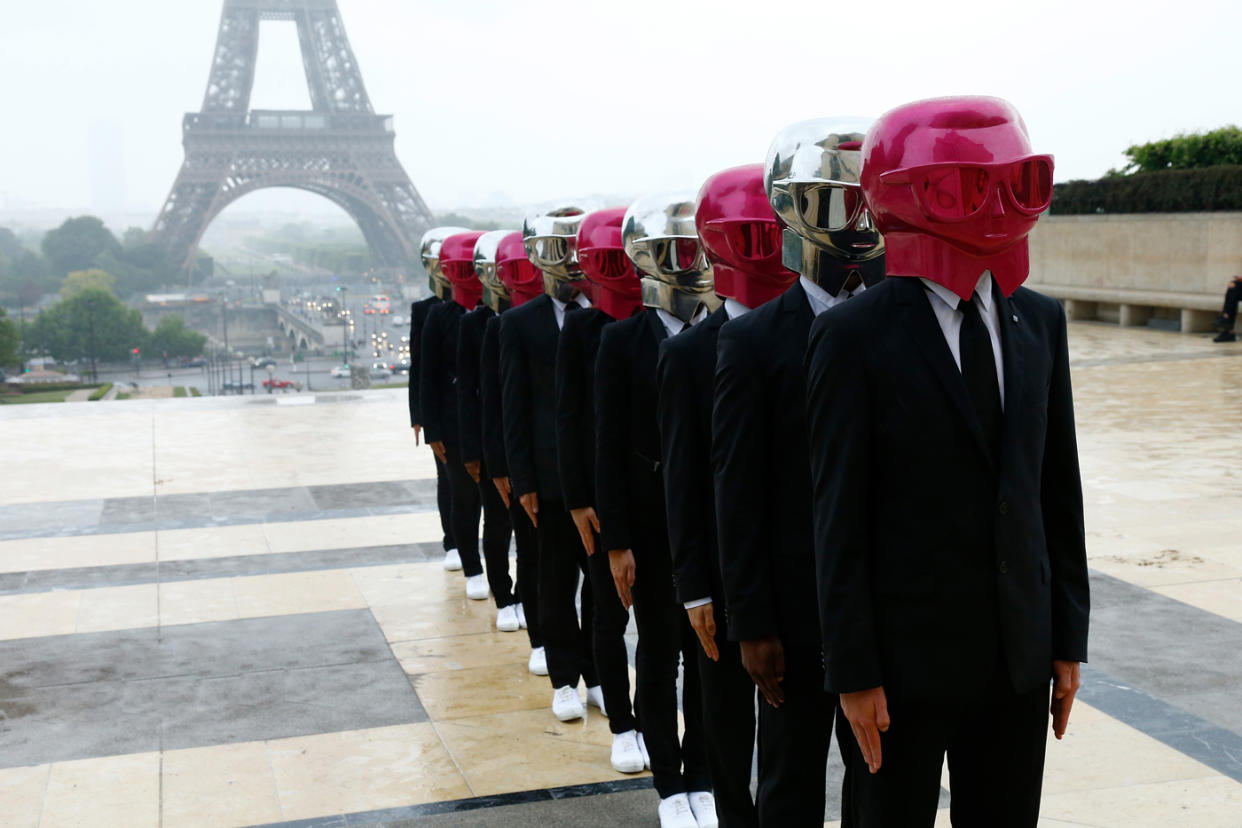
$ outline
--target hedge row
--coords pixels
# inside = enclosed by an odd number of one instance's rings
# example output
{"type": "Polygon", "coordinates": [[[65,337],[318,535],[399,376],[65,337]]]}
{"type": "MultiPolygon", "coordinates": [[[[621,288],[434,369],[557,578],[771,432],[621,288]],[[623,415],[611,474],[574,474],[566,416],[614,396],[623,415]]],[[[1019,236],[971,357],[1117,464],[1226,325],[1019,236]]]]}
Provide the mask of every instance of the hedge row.
{"type": "Polygon", "coordinates": [[[88,397],[89,401],[97,401],[102,399],[113,387],[113,383],[107,382],[101,386],[88,397]]]}
{"type": "Polygon", "coordinates": [[[1199,169],[1169,170],[1103,178],[1095,181],[1079,180],[1055,185],[1050,213],[1063,215],[1109,213],[1158,213],[1242,211],[1242,165],[1226,165],[1199,169]]]}

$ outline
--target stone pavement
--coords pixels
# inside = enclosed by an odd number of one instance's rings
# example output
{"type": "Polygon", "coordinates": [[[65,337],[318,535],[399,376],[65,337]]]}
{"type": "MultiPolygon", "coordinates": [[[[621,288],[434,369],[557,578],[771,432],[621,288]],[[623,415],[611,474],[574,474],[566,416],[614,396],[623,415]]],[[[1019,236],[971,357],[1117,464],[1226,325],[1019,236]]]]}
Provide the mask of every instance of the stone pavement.
{"type": "MultiPolygon", "coordinates": [[[[412,445],[402,390],[278,397],[136,400],[100,406],[22,406],[0,410],[0,815],[1,826],[494,825],[657,824],[649,779],[615,774],[608,763],[609,734],[602,716],[562,725],[550,714],[548,683],[525,672],[526,636],[494,632],[492,604],[464,599],[461,574],[441,570],[431,454],[412,445]]],[[[1093,584],[1092,657],[1066,740],[1049,744],[1042,825],[1242,826],[1242,491],[1237,475],[1242,411],[1242,346],[1217,347],[1201,337],[1075,323],[1071,339],[1093,584]]],[[[826,786],[834,795],[841,773],[834,761],[826,786]]],[[[839,816],[832,794],[825,820],[839,816]]]]}

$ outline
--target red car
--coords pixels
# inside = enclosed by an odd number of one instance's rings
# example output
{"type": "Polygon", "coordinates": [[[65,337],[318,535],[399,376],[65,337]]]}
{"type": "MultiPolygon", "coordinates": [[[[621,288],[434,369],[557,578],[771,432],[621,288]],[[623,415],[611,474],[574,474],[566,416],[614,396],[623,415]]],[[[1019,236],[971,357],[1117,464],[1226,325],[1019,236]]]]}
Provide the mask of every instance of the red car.
{"type": "Polygon", "coordinates": [[[286,390],[295,387],[295,383],[290,380],[275,378],[271,378],[263,381],[262,386],[266,389],[272,390],[275,389],[286,390]]]}

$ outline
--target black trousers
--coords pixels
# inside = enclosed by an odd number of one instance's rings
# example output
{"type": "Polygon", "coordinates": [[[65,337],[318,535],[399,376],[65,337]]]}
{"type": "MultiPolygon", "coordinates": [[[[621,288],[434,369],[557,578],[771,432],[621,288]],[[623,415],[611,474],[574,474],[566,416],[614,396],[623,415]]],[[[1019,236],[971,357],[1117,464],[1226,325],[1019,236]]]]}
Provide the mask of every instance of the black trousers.
{"type": "Polygon", "coordinates": [[[942,765],[947,752],[951,787],[951,818],[954,828],[1034,828],[1038,819],[1049,713],[1050,690],[1049,685],[1021,694],[1014,692],[1001,658],[987,694],[974,701],[889,702],[890,732],[881,735],[882,766],[876,774],[870,774],[847,722],[838,724],[838,738],[846,758],[846,774],[843,789],[843,812],[853,817],[851,824],[860,828],[933,826],[936,817],[942,765]]]}
{"type": "Polygon", "coordinates": [[[738,644],[728,640],[726,615],[721,601],[713,601],[717,634],[715,638],[719,654],[719,661],[709,659],[695,638],[700,674],[706,754],[714,789],[718,821],[721,828],[755,828],[758,824],[758,811],[750,791],[750,783],[755,740],[757,688],[742,664],[738,644]]]}
{"type": "Polygon", "coordinates": [[[480,478],[477,487],[482,506],[483,518],[483,554],[486,564],[486,575],[492,595],[498,609],[506,607],[516,602],[509,570],[509,552],[513,529],[510,514],[489,475],[486,466],[480,463],[480,478]]]}
{"type": "Polygon", "coordinates": [[[543,642],[539,611],[538,562],[539,556],[536,530],[517,498],[511,497],[509,511],[516,549],[517,563],[517,578],[514,592],[516,600],[522,603],[523,611],[527,621],[527,631],[532,650],[543,646],[543,642]]]}
{"type": "Polygon", "coordinates": [[[599,539],[596,535],[596,553],[588,558],[588,569],[594,601],[594,657],[608,715],[611,733],[616,734],[638,729],[630,696],[629,659],[624,637],[630,615],[622,604],[616,589],[607,552],[600,549],[599,539]]]}
{"type": "Polygon", "coordinates": [[[593,652],[593,597],[589,577],[583,578],[587,569],[587,558],[575,525],[567,509],[560,502],[541,499],[536,530],[539,550],[538,579],[539,620],[551,684],[555,688],[577,686],[580,678],[585,679],[587,686],[598,685],[593,652]],[[580,579],[582,584],[581,597],[581,622],[575,605],[580,579]]]}
{"type": "Polygon", "coordinates": [[[774,708],[763,699],[759,700],[757,809],[761,826],[822,826],[824,821],[826,764],[837,697],[824,691],[823,661],[819,647],[785,642],[785,677],[782,683],[785,701],[779,708],[774,708]]]}
{"type": "Polygon", "coordinates": [[[636,692],[638,705],[641,709],[643,737],[650,757],[654,785],[661,799],[680,793],[713,790],[706,756],[701,688],[697,657],[691,648],[700,648],[684,609],[676,597],[666,533],[660,532],[649,537],[644,531],[641,537],[634,537],[635,582],[631,590],[640,648],[636,652],[636,692]],[[679,740],[677,712],[677,681],[679,659],[682,663],[682,709],[686,731],[679,740]]]}
{"type": "Polygon", "coordinates": [[[1242,301],[1242,280],[1234,280],[1226,291],[1223,306],[1222,313],[1228,320],[1231,326],[1235,323],[1238,309],[1239,302],[1242,301]]]}
{"type": "Polygon", "coordinates": [[[451,497],[452,532],[459,552],[465,577],[471,577],[484,573],[479,553],[479,523],[481,512],[481,505],[479,489],[465,468],[459,456],[449,450],[446,465],[451,497]]]}
{"type": "Polygon", "coordinates": [[[457,547],[452,530],[452,508],[451,495],[447,471],[444,464],[435,456],[437,505],[440,517],[443,535],[443,547],[446,552],[457,547]]]}

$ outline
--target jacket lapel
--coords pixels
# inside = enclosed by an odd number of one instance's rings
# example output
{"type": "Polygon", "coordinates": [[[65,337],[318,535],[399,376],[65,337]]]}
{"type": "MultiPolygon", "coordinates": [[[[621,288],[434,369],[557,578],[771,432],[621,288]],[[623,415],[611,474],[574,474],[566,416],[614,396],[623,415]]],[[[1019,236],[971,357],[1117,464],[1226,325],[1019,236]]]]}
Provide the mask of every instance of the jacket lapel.
{"type": "Polygon", "coordinates": [[[645,313],[647,324],[656,345],[668,337],[668,332],[663,322],[654,308],[648,308],[645,313]]]}
{"type": "Polygon", "coordinates": [[[920,281],[913,277],[891,277],[897,284],[897,297],[904,323],[902,327],[952,400],[964,425],[973,436],[973,440],[990,467],[995,467],[995,460],[986,443],[978,417],[968,393],[964,380],[951,352],[920,281]]]}
{"type": "Polygon", "coordinates": [[[998,302],[1000,335],[1005,387],[1002,446],[1018,445],[1019,440],[1018,430],[1024,398],[1023,389],[1024,365],[1023,353],[1025,338],[1020,318],[1009,299],[1004,296],[994,284],[994,301],[998,302]]]}

